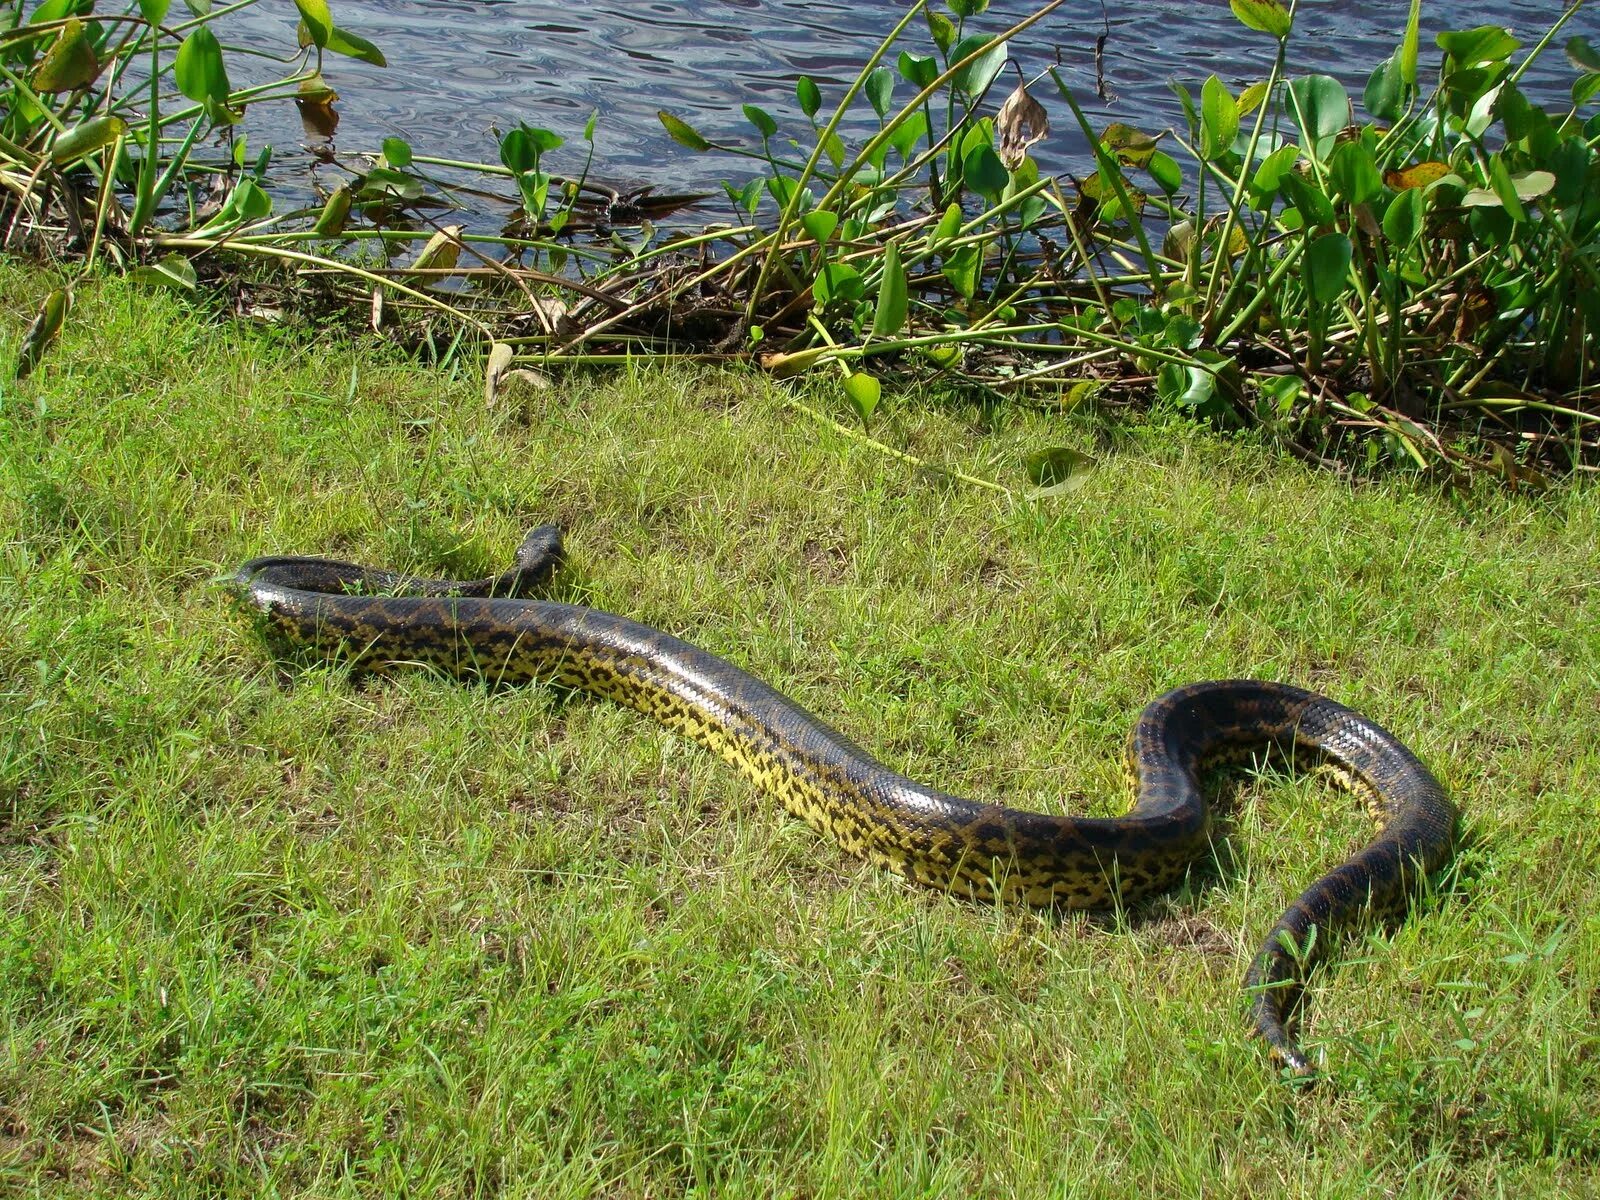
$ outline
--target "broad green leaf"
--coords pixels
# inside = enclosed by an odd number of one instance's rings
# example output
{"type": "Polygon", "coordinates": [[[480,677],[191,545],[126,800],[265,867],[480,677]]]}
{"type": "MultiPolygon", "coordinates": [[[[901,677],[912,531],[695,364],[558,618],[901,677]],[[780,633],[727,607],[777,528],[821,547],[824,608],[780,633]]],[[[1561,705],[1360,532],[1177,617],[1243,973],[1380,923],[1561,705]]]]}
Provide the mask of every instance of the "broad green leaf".
{"type": "Polygon", "coordinates": [[[1423,0],[1411,0],[1406,29],[1398,53],[1398,64],[1402,83],[1408,88],[1414,89],[1417,85],[1421,4],[1423,0]]]}
{"type": "Polygon", "coordinates": [[[963,175],[967,184],[992,202],[997,202],[1009,181],[1009,173],[993,148],[986,143],[980,143],[969,152],[963,162],[963,175]]]}
{"type": "Polygon", "coordinates": [[[1281,40],[1288,36],[1291,28],[1290,13],[1276,0],[1230,0],[1230,6],[1236,18],[1247,27],[1281,40]]]}
{"type": "Polygon", "coordinates": [[[101,67],[90,34],[82,22],[74,18],[61,28],[54,42],[30,80],[34,91],[52,93],[67,92],[88,85],[99,75],[101,67]]]}
{"type": "Polygon", "coordinates": [[[952,13],[963,19],[978,15],[987,10],[990,0],[948,0],[948,5],[952,13]]]}
{"type": "Polygon", "coordinates": [[[1501,203],[1512,220],[1519,223],[1527,220],[1527,213],[1508,170],[1502,157],[1497,154],[1491,158],[1489,174],[1490,187],[1501,203]]]}
{"type": "Polygon", "coordinates": [[[684,121],[665,110],[658,110],[658,118],[671,138],[679,144],[696,151],[705,151],[711,149],[711,143],[684,121]]]}
{"type": "Polygon", "coordinates": [[[955,237],[963,222],[963,213],[959,204],[953,203],[947,207],[935,229],[932,240],[935,245],[955,237]]]}
{"type": "Polygon", "coordinates": [[[880,67],[870,74],[865,85],[865,90],[870,103],[880,119],[885,119],[890,109],[895,82],[894,74],[890,69],[880,67]]]}
{"type": "Polygon", "coordinates": [[[183,255],[174,253],[166,256],[157,262],[140,266],[129,272],[129,280],[142,285],[191,292],[197,288],[197,276],[191,261],[183,255]]]}
{"type": "Polygon", "coordinates": [[[1241,92],[1238,98],[1238,110],[1241,118],[1253,113],[1264,101],[1268,95],[1269,81],[1263,80],[1249,85],[1241,92]]]}
{"type": "Polygon", "coordinates": [[[1595,95],[1600,94],[1600,72],[1591,72],[1580,76],[1574,81],[1571,87],[1571,96],[1574,109],[1580,108],[1587,104],[1595,95]]]}
{"type": "Polygon", "coordinates": [[[955,42],[957,34],[956,26],[946,17],[931,7],[924,10],[927,23],[934,41],[942,53],[948,55],[955,42]]]}
{"type": "Polygon", "coordinates": [[[408,142],[401,138],[391,136],[383,139],[381,145],[383,156],[389,165],[397,169],[403,169],[410,165],[413,157],[412,150],[408,142]]]}
{"type": "Polygon", "coordinates": [[[1145,167],[1156,153],[1157,139],[1123,122],[1112,122],[1099,136],[1100,143],[1123,165],[1135,167],[1145,167]]]}
{"type": "Polygon", "coordinates": [[[1318,160],[1325,160],[1332,151],[1336,135],[1350,123],[1351,111],[1349,99],[1339,81],[1327,75],[1312,75],[1293,80],[1289,86],[1289,113],[1302,133],[1302,144],[1312,151],[1318,160]]]}
{"type": "Polygon", "coordinates": [[[844,379],[844,388],[852,406],[864,424],[869,423],[872,415],[879,403],[881,396],[881,383],[876,377],[864,372],[854,372],[844,379]]]}
{"type": "Polygon", "coordinates": [[[837,300],[849,302],[860,298],[863,289],[859,271],[843,263],[829,262],[817,274],[812,283],[814,306],[820,309],[837,300]]]}
{"type": "Polygon", "coordinates": [[[170,4],[170,0],[139,0],[139,6],[140,12],[144,19],[153,25],[159,25],[165,20],[170,4]]]}
{"type": "Polygon", "coordinates": [[[807,234],[815,240],[820,247],[828,242],[838,225],[839,217],[835,212],[827,209],[815,209],[801,216],[801,223],[807,234]]]}
{"type": "Polygon", "coordinates": [[[1180,190],[1182,183],[1182,168],[1175,159],[1161,151],[1154,151],[1146,165],[1147,170],[1164,193],[1170,197],[1180,190]]]}
{"type": "Polygon", "coordinates": [[[927,87],[939,74],[937,61],[931,56],[918,56],[902,50],[897,60],[897,67],[902,77],[919,91],[927,87]]]}
{"type": "Polygon", "coordinates": [[[909,159],[913,154],[918,143],[926,136],[929,127],[926,115],[923,111],[917,110],[895,127],[889,142],[902,158],[909,159]]]}
{"type": "Polygon", "coordinates": [[[960,41],[950,53],[950,60],[953,64],[981,51],[973,62],[957,71],[952,78],[954,88],[971,96],[981,94],[989,87],[1008,59],[1008,45],[985,35],[970,35],[960,41]]]}
{"type": "Polygon", "coordinates": [[[45,351],[60,333],[72,305],[73,298],[70,289],[56,288],[48,294],[23,337],[14,368],[14,377],[19,380],[26,378],[37,366],[45,351]]]}
{"type": "Polygon", "coordinates": [[[746,118],[756,129],[763,139],[769,139],[777,134],[778,128],[776,121],[769,113],[757,106],[750,104],[744,104],[742,110],[746,118]]]}
{"type": "Polygon", "coordinates": [[[330,194],[314,226],[314,231],[318,236],[335,237],[341,234],[345,227],[351,207],[353,197],[350,188],[345,185],[340,185],[330,194]]]}
{"type": "Polygon", "coordinates": [[[1239,115],[1236,101],[1215,74],[1205,81],[1202,90],[1200,151],[1203,158],[1209,161],[1217,159],[1231,150],[1239,128],[1239,115]]]}
{"type": "Polygon", "coordinates": [[[201,26],[193,31],[181,44],[177,53],[174,68],[174,76],[180,91],[192,101],[213,101],[220,105],[225,104],[231,90],[219,43],[209,27],[201,26]]]}
{"type": "Polygon", "coordinates": [[[821,106],[821,98],[820,91],[816,83],[809,76],[801,75],[797,81],[796,86],[797,99],[803,112],[808,119],[813,118],[821,106]]]}
{"type": "Polygon", "coordinates": [[[126,135],[129,127],[122,118],[115,116],[102,116],[85,122],[58,136],[51,145],[50,154],[53,165],[60,166],[67,164],[114,143],[118,138],[126,135]]]}
{"type": "Polygon", "coordinates": [[[1261,161],[1251,179],[1250,189],[1257,202],[1256,207],[1265,210],[1264,202],[1279,191],[1285,175],[1291,172],[1299,156],[1299,147],[1292,142],[1278,148],[1261,161]]]}
{"type": "Polygon", "coordinates": [[[908,287],[906,274],[901,261],[900,246],[897,241],[888,241],[885,250],[882,278],[879,287],[872,329],[873,337],[892,337],[904,326],[908,313],[908,287]]]}
{"type": "Polygon", "coordinates": [[[320,49],[326,49],[334,32],[334,25],[330,9],[325,0],[294,0],[312,45],[320,49]]]}
{"type": "Polygon", "coordinates": [[[978,245],[966,245],[944,257],[941,265],[944,276],[963,297],[971,299],[975,296],[981,271],[982,251],[978,245]]]}
{"type": "Polygon", "coordinates": [[[1211,373],[1197,366],[1187,366],[1169,362],[1162,364],[1157,373],[1157,395],[1164,403],[1205,414],[1216,394],[1216,379],[1211,373]]]}
{"type": "Polygon", "coordinates": [[[1063,485],[1080,486],[1098,465],[1098,461],[1088,454],[1066,447],[1051,447],[1029,454],[1024,462],[1029,481],[1041,488],[1058,488],[1063,485]]]}
{"type": "Polygon", "coordinates": [[[329,35],[325,49],[379,67],[387,67],[386,58],[378,47],[369,41],[347,30],[334,27],[329,35]]]}
{"type": "Polygon", "coordinates": [[[1324,308],[1336,301],[1351,287],[1349,273],[1353,250],[1351,240],[1343,233],[1328,233],[1312,241],[1305,250],[1306,281],[1309,295],[1313,304],[1324,308]]]}
{"type": "Polygon", "coordinates": [[[1410,245],[1422,231],[1425,211],[1425,196],[1420,188],[1408,188],[1393,199],[1384,214],[1382,228],[1385,236],[1391,243],[1403,248],[1410,245]]]}
{"type": "Polygon", "coordinates": [[[1383,193],[1383,183],[1370,149],[1359,140],[1337,145],[1329,160],[1329,172],[1337,192],[1352,206],[1369,203],[1383,193]]]}
{"type": "Polygon", "coordinates": [[[1437,45],[1449,55],[1456,65],[1464,67],[1505,61],[1522,43],[1501,27],[1486,25],[1469,30],[1441,32],[1436,39],[1437,45]]]}
{"type": "Polygon", "coordinates": [[[1581,71],[1600,72],[1600,55],[1583,36],[1573,36],[1564,46],[1566,56],[1573,66],[1581,71]]]}
{"type": "Polygon", "coordinates": [[[1370,75],[1363,94],[1363,102],[1366,109],[1375,119],[1382,121],[1392,121],[1398,118],[1403,108],[1405,86],[1403,82],[1401,65],[1397,55],[1386,59],[1376,67],[1370,75]]]}

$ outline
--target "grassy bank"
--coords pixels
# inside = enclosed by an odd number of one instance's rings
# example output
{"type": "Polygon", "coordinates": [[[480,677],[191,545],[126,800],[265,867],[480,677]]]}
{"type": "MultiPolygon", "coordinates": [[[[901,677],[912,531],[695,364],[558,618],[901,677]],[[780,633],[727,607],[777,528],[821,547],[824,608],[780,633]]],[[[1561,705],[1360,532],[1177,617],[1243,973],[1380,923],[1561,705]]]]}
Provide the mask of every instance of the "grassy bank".
{"type": "MultiPolygon", "coordinates": [[[[979,476],[1017,478],[1026,453],[1063,441],[1101,460],[1079,491],[1031,506],[923,476],[793,412],[756,373],[659,369],[570,381],[484,409],[478,378],[417,370],[378,349],[200,322],[178,303],[115,283],[82,288],[60,345],[0,407],[0,1029],[0,1191],[115,1195],[722,1196],[1287,1195],[1582,1194],[1600,1172],[1600,602],[1600,499],[1592,488],[1454,504],[1431,492],[1345,484],[1208,432],[933,406],[884,419],[891,441],[979,476]],[[1254,776],[1239,785],[1227,845],[1184,889],[1129,919],[1052,918],[943,900],[843,857],[707,755],[626,710],[540,688],[495,695],[418,675],[372,686],[274,663],[213,581],[247,556],[268,551],[329,553],[444,574],[497,570],[525,528],[546,519],[566,525],[573,562],[562,593],[686,635],[773,681],[910,775],[1023,806],[1113,814],[1125,807],[1120,743],[1147,698],[1190,679],[1255,674],[1317,687],[1392,726],[1434,767],[1464,806],[1474,841],[1450,890],[1394,936],[1358,941],[1310,989],[1307,1042],[1327,1054],[1330,1084],[1304,1093],[1283,1086],[1245,1035],[1239,982],[1258,939],[1293,894],[1362,836],[1358,807],[1318,779],[1254,776]]],[[[5,266],[1,362],[52,282],[5,266]]]]}

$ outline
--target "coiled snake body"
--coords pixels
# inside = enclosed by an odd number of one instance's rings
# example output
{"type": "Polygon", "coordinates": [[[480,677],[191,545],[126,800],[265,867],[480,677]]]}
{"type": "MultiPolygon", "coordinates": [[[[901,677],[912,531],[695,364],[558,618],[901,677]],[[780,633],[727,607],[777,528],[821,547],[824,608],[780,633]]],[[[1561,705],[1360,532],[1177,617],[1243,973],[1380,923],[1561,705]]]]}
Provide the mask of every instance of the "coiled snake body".
{"type": "Polygon", "coordinates": [[[408,663],[427,663],[452,675],[513,683],[541,677],[631,706],[714,750],[800,817],[849,851],[921,883],[975,899],[1101,909],[1173,886],[1210,846],[1210,812],[1197,777],[1208,765],[1264,751],[1327,764],[1365,800],[1380,829],[1374,841],[1307,888],[1275,925],[1246,977],[1255,1027],[1284,1064],[1303,1074],[1313,1069],[1285,1025],[1305,973],[1343,928],[1403,914],[1421,877],[1446,863],[1454,851],[1457,810],[1425,766],[1390,733],[1355,712],[1319,695],[1279,683],[1239,680],[1193,684],[1170,692],[1147,705],[1130,735],[1128,752],[1139,790],[1132,810],[1114,819],[1046,815],[960,799],[901,777],[769,685],[705,650],[642,624],[591,608],[524,598],[547,582],[561,560],[560,531],[546,525],[527,535],[512,569],[499,577],[468,582],[419,579],[321,558],[256,558],[237,570],[233,588],[279,638],[377,670],[408,663]]]}

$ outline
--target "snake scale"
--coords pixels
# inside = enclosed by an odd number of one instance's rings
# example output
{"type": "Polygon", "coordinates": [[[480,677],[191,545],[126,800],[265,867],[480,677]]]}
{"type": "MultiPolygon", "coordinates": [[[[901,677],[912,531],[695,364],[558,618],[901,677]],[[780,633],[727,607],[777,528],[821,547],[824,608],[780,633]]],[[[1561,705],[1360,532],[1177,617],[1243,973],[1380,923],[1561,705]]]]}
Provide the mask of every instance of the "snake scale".
{"type": "Polygon", "coordinates": [[[1387,730],[1328,698],[1281,683],[1241,680],[1196,683],[1152,700],[1137,719],[1127,746],[1138,794],[1131,811],[1118,818],[1052,816],[957,798],[902,777],[772,687],[705,650],[656,629],[596,609],[529,598],[549,581],[562,560],[560,530],[544,525],[525,537],[510,571],[477,581],[427,580],[323,558],[258,557],[236,571],[232,587],[247,606],[262,613],[269,636],[373,670],[420,662],[458,677],[510,683],[542,678],[618,701],[707,746],[844,849],[925,885],[982,901],[1015,901],[1041,907],[1102,908],[1132,902],[1176,884],[1211,845],[1211,815],[1198,779],[1207,766],[1267,752],[1327,766],[1365,800],[1379,828],[1376,839],[1303,891],[1272,929],[1246,977],[1253,1025],[1282,1064],[1303,1075],[1314,1069],[1286,1026],[1307,972],[1343,930],[1403,916],[1422,879],[1448,862],[1455,849],[1458,810],[1423,763],[1387,730]]]}

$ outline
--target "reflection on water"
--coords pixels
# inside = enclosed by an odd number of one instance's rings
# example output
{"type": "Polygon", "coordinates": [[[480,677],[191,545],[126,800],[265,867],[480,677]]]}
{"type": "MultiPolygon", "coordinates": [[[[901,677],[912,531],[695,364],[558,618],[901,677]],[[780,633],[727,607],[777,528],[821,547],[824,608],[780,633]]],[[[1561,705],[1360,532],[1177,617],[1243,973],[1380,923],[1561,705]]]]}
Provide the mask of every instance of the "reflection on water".
{"type": "MultiPolygon", "coordinates": [[[[384,136],[403,135],[418,152],[498,162],[494,131],[524,120],[577,140],[591,111],[600,111],[595,175],[621,187],[648,183],[668,192],[750,175],[743,160],[688,152],[667,139],[654,114],[666,107],[715,140],[754,142],[740,104],[757,103],[772,112],[785,132],[809,130],[794,100],[794,80],[807,73],[823,86],[825,104],[832,102],[904,8],[882,0],[843,4],[835,0],[599,0],[582,6],[531,0],[341,0],[334,8],[341,25],[381,45],[391,65],[387,70],[329,55],[328,79],[341,95],[338,146],[352,150],[374,148],[384,136]]],[[[1147,0],[1135,6],[1071,0],[1012,48],[1030,76],[1056,61],[1094,121],[1123,120],[1154,131],[1181,119],[1167,80],[1195,82],[1214,71],[1236,88],[1267,73],[1274,44],[1237,24],[1224,0],[1147,0]],[[1104,31],[1109,104],[1097,98],[1093,46],[1104,31]]],[[[1409,6],[1405,0],[1303,0],[1290,60],[1295,70],[1332,72],[1358,95],[1368,70],[1394,49],[1409,6]]],[[[1434,32],[1488,23],[1507,24],[1530,45],[1560,12],[1561,0],[1456,0],[1424,4],[1424,62],[1434,32]]],[[[1065,170],[1083,149],[1047,80],[1038,95],[1055,117],[1056,131],[1034,152],[1047,169],[1065,170]]],[[[236,28],[269,46],[293,45],[295,9],[286,3],[245,9],[236,28]]],[[[252,137],[287,149],[306,140],[291,107],[251,114],[252,137]]],[[[1024,0],[998,0],[970,28],[992,33],[1033,9],[1024,0]]],[[[551,169],[576,171],[583,164],[581,146],[571,158],[566,147],[548,161],[551,169]]],[[[928,53],[930,42],[919,21],[909,48],[928,53]]],[[[865,103],[857,134],[876,127],[865,103]]],[[[897,94],[906,99],[912,90],[901,80],[897,94]]]]}

